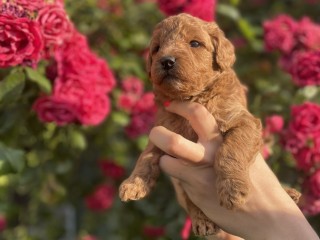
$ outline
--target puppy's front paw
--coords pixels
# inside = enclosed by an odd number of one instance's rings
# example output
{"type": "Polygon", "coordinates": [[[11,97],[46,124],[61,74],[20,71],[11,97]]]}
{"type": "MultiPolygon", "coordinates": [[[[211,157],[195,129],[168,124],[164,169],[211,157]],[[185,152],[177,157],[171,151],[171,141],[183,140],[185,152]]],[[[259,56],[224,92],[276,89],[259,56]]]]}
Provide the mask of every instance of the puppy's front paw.
{"type": "Polygon", "coordinates": [[[139,177],[131,177],[127,179],[120,185],[119,192],[119,196],[122,201],[137,200],[144,198],[150,191],[150,187],[147,182],[143,178],[139,177]]]}
{"type": "Polygon", "coordinates": [[[220,199],[220,205],[230,210],[239,208],[244,204],[249,193],[249,184],[247,181],[236,179],[223,179],[219,181],[218,182],[218,192],[220,199]]]}
{"type": "Polygon", "coordinates": [[[203,214],[198,215],[197,217],[193,217],[192,220],[192,225],[193,231],[195,235],[203,237],[205,236],[214,235],[218,233],[220,229],[216,224],[209,219],[201,212],[203,214]]]}

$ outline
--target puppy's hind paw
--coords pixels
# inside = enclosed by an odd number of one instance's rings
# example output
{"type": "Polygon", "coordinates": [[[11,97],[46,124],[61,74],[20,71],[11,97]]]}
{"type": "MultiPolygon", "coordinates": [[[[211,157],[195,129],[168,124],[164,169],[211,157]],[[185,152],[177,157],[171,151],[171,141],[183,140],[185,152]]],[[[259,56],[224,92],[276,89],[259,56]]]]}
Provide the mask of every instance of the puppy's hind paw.
{"type": "Polygon", "coordinates": [[[218,233],[220,229],[215,223],[210,220],[203,214],[202,217],[192,218],[192,225],[193,231],[195,235],[203,237],[205,236],[214,235],[218,233]]]}
{"type": "Polygon", "coordinates": [[[249,193],[249,184],[245,181],[240,180],[236,179],[225,179],[218,182],[218,193],[220,197],[220,205],[226,208],[231,210],[235,209],[239,209],[245,202],[249,193]]]}
{"type": "Polygon", "coordinates": [[[147,195],[148,195],[150,191],[150,187],[148,185],[146,181],[139,177],[137,177],[131,178],[131,177],[127,179],[120,185],[119,190],[119,196],[122,201],[138,200],[143,198],[147,195]]]}

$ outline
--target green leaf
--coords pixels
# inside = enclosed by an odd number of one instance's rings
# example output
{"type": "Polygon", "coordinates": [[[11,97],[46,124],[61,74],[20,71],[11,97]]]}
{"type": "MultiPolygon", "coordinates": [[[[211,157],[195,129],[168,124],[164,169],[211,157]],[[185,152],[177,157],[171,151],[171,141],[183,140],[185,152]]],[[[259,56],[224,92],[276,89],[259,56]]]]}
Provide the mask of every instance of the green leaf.
{"type": "Polygon", "coordinates": [[[37,84],[40,88],[42,90],[46,93],[51,93],[52,89],[51,83],[50,80],[45,77],[35,70],[31,68],[26,67],[25,70],[29,79],[37,84]]]}
{"type": "Polygon", "coordinates": [[[70,142],[73,147],[81,150],[85,149],[87,146],[87,142],[85,136],[82,132],[75,130],[71,130],[69,134],[70,134],[70,142]]]}
{"type": "MultiPolygon", "coordinates": [[[[22,171],[25,165],[24,156],[24,151],[11,148],[10,148],[0,143],[0,156],[1,168],[3,171],[3,169],[7,171],[7,173],[17,173],[22,171]]],[[[2,171],[0,172],[3,173],[2,171]]]]}
{"type": "Polygon", "coordinates": [[[113,112],[111,116],[112,120],[117,124],[121,126],[126,126],[128,125],[130,120],[128,114],[121,112],[113,112]]]}
{"type": "Polygon", "coordinates": [[[238,20],[240,18],[240,14],[237,8],[234,7],[229,5],[223,4],[218,4],[217,8],[217,12],[222,15],[226,15],[225,16],[230,18],[234,20],[238,20]]]}
{"type": "Polygon", "coordinates": [[[17,99],[18,97],[22,92],[24,87],[25,81],[25,76],[23,72],[19,71],[12,71],[6,78],[1,81],[0,82],[0,102],[9,102],[17,99]]]}
{"type": "Polygon", "coordinates": [[[137,143],[138,147],[140,150],[144,150],[146,147],[148,143],[149,139],[147,135],[143,135],[141,136],[137,139],[137,143]]]}

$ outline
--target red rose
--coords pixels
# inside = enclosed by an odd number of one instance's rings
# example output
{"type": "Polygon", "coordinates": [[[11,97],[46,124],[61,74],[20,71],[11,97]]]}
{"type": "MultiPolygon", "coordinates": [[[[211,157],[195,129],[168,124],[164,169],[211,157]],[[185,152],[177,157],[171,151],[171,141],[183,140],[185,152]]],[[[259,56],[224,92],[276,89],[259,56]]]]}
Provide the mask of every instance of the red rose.
{"type": "Polygon", "coordinates": [[[190,3],[186,4],[183,10],[183,12],[190,14],[201,19],[209,22],[213,21],[215,17],[214,14],[215,7],[216,1],[214,0],[191,0],[190,3]]]}
{"type": "Polygon", "coordinates": [[[165,235],[165,231],[164,227],[152,226],[145,226],[143,230],[144,235],[151,238],[157,238],[161,237],[165,235]]]}
{"type": "Polygon", "coordinates": [[[289,129],[294,133],[299,133],[308,135],[313,134],[320,133],[320,106],[317,104],[309,102],[306,102],[305,104],[293,106],[291,110],[291,116],[292,118],[289,125],[289,129]]]}
{"type": "Polygon", "coordinates": [[[130,124],[127,126],[125,130],[128,136],[132,138],[134,138],[140,135],[148,133],[154,123],[156,111],[156,107],[154,101],[154,97],[153,93],[147,93],[142,96],[142,97],[134,106],[132,109],[131,120],[130,124]]]}
{"type": "Polygon", "coordinates": [[[86,206],[93,211],[100,211],[108,209],[112,206],[114,200],[115,192],[116,192],[114,187],[112,186],[106,185],[102,185],[98,187],[97,187],[93,193],[87,197],[85,199],[86,206]]]}
{"type": "Polygon", "coordinates": [[[4,67],[15,66],[19,64],[32,62],[30,63],[35,64],[39,60],[40,56],[40,52],[43,48],[42,36],[40,32],[39,25],[35,22],[27,18],[15,18],[11,16],[3,15],[0,18],[0,34],[1,38],[0,49],[0,67],[4,67]]]}
{"type": "Polygon", "coordinates": [[[310,176],[306,181],[305,183],[307,188],[311,191],[310,192],[314,197],[319,198],[320,198],[320,170],[318,170],[310,176]]]}
{"type": "Polygon", "coordinates": [[[97,125],[101,123],[106,117],[110,111],[110,103],[109,99],[105,94],[97,92],[95,88],[94,81],[90,81],[91,78],[84,76],[78,76],[74,74],[67,74],[64,78],[60,78],[56,79],[55,83],[54,96],[58,97],[58,98],[70,103],[75,107],[77,114],[78,119],[82,124],[87,125],[97,125]]]}
{"type": "Polygon", "coordinates": [[[320,199],[310,195],[303,195],[299,203],[301,209],[304,214],[308,216],[312,216],[316,215],[320,213],[320,199]]]}
{"type": "Polygon", "coordinates": [[[91,82],[91,85],[95,86],[96,90],[102,93],[106,93],[111,91],[115,85],[115,81],[114,77],[105,60],[98,57],[90,50],[85,37],[79,33],[74,32],[72,38],[61,48],[57,51],[55,57],[58,64],[58,69],[60,74],[66,74],[73,73],[77,75],[84,75],[90,77],[90,79],[94,79],[94,82],[91,82]]]}
{"type": "Polygon", "coordinates": [[[27,10],[32,11],[36,11],[42,8],[45,4],[44,0],[14,0],[14,4],[15,3],[20,6],[27,10]]]}
{"type": "Polygon", "coordinates": [[[292,76],[294,82],[299,86],[316,85],[320,85],[320,51],[311,51],[307,52],[302,52],[291,56],[292,61],[290,66],[289,71],[292,76]]]}
{"type": "Polygon", "coordinates": [[[279,133],[282,129],[284,124],[284,120],[283,120],[282,116],[278,115],[273,115],[268,117],[267,117],[265,121],[266,121],[266,131],[270,132],[271,134],[275,133],[279,133]]]}
{"type": "Polygon", "coordinates": [[[99,162],[100,169],[101,169],[105,176],[110,177],[114,179],[119,179],[123,177],[125,173],[125,171],[123,167],[113,162],[106,160],[99,162]]]}
{"type": "Polygon", "coordinates": [[[51,44],[56,45],[61,45],[66,39],[70,38],[72,33],[73,27],[63,7],[59,4],[51,4],[47,5],[38,12],[38,15],[36,20],[39,24],[47,47],[51,44]]]}
{"type": "Polygon", "coordinates": [[[192,1],[182,0],[173,1],[167,0],[158,0],[158,4],[161,11],[162,11],[167,15],[173,15],[184,12],[190,14],[194,16],[202,19],[206,21],[213,21],[214,17],[215,0],[190,0],[192,1]]]}
{"type": "Polygon", "coordinates": [[[296,33],[296,38],[300,46],[299,47],[305,50],[312,50],[319,49],[320,47],[320,26],[311,21],[308,17],[303,17],[299,23],[298,21],[298,27],[296,33]]]}
{"type": "Polygon", "coordinates": [[[5,217],[1,215],[0,216],[0,232],[6,229],[7,225],[7,221],[5,217]]]}
{"type": "Polygon", "coordinates": [[[87,125],[98,125],[103,122],[110,112],[110,102],[109,98],[105,95],[101,94],[97,94],[90,97],[84,101],[83,102],[79,109],[79,120],[82,124],[87,125]]]}
{"type": "Polygon", "coordinates": [[[75,74],[66,74],[62,77],[58,78],[55,80],[54,91],[54,95],[59,97],[60,98],[73,103],[73,104],[78,105],[85,101],[87,97],[94,94],[94,87],[91,83],[92,79],[85,76],[79,76],[75,74]]]}
{"type": "Polygon", "coordinates": [[[180,12],[183,7],[187,2],[187,0],[178,0],[174,1],[170,0],[158,0],[158,4],[161,11],[168,15],[174,15],[180,13],[180,12]]]}
{"type": "Polygon", "coordinates": [[[290,151],[291,153],[296,154],[300,149],[304,147],[306,142],[307,142],[307,136],[304,134],[297,132],[292,132],[287,129],[283,134],[281,139],[283,144],[284,145],[286,150],[290,151]]]}
{"type": "Polygon", "coordinates": [[[56,124],[61,126],[70,123],[75,122],[77,118],[77,114],[75,106],[71,103],[65,101],[61,99],[57,98],[53,96],[46,96],[37,99],[33,106],[33,110],[37,112],[39,119],[44,122],[55,122],[56,124]]]}
{"type": "Polygon", "coordinates": [[[286,15],[280,15],[274,19],[264,22],[263,26],[264,30],[264,37],[265,49],[268,51],[279,50],[284,53],[287,54],[291,52],[296,44],[295,35],[297,28],[297,23],[290,17],[286,15]]]}

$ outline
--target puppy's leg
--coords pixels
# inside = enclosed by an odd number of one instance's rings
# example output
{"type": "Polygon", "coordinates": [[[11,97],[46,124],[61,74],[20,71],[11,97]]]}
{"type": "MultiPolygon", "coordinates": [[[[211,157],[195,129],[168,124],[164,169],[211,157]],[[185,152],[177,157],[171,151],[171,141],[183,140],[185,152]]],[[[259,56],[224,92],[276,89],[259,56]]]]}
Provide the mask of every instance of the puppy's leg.
{"type": "Polygon", "coordinates": [[[159,163],[159,159],[162,154],[162,152],[152,144],[150,142],[146,149],[142,153],[139,158],[134,169],[129,178],[128,178],[120,185],[119,190],[119,195],[122,201],[137,200],[141,199],[148,195],[152,188],[155,184],[158,177],[160,173],[159,163]]]}
{"type": "Polygon", "coordinates": [[[259,152],[261,144],[261,122],[248,113],[244,112],[236,118],[233,122],[229,123],[229,130],[225,133],[223,142],[217,153],[215,161],[215,170],[217,174],[217,187],[220,198],[220,204],[228,209],[238,208],[245,202],[249,192],[250,187],[249,170],[250,163],[254,160],[256,154],[259,152]]]}
{"type": "Polygon", "coordinates": [[[289,187],[284,187],[284,189],[296,204],[298,203],[301,195],[301,193],[294,189],[289,187]]]}
{"type": "Polygon", "coordinates": [[[204,237],[205,236],[213,235],[217,234],[220,230],[220,228],[211,220],[195,205],[193,203],[189,198],[185,192],[184,191],[184,196],[187,207],[187,211],[191,219],[192,223],[192,228],[195,235],[204,237]]]}

